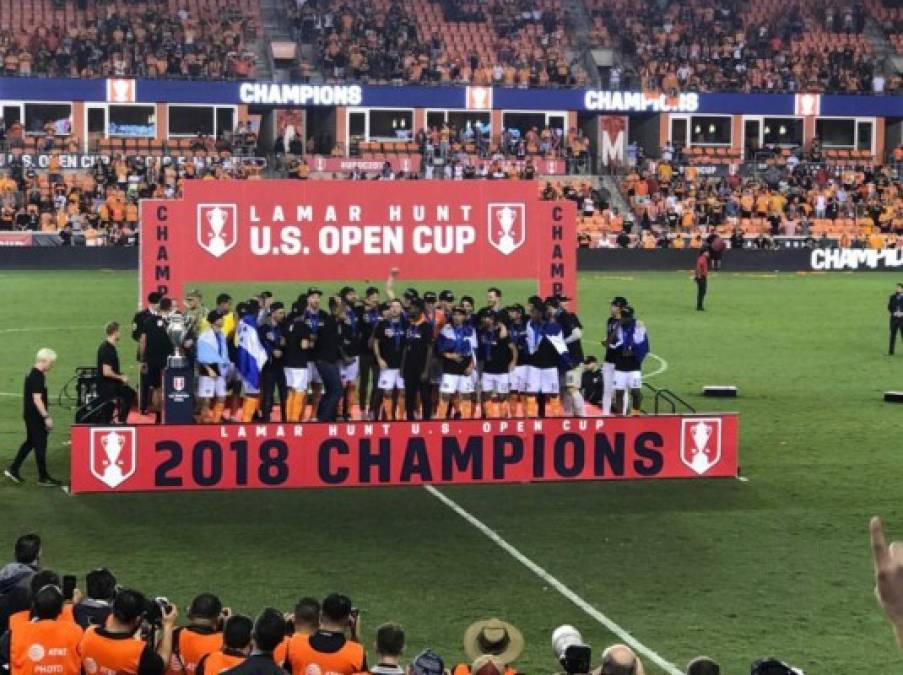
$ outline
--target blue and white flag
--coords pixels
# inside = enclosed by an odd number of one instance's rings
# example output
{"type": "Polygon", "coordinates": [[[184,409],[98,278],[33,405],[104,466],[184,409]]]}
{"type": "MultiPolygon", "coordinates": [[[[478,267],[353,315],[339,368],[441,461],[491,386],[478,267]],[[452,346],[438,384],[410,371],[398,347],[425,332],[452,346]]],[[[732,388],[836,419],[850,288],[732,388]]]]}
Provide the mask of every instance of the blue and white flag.
{"type": "Polygon", "coordinates": [[[238,371],[244,383],[251,389],[258,390],[260,385],[260,373],[268,358],[267,352],[260,340],[257,328],[256,316],[249,314],[241,318],[237,330],[237,365],[238,371]]]}

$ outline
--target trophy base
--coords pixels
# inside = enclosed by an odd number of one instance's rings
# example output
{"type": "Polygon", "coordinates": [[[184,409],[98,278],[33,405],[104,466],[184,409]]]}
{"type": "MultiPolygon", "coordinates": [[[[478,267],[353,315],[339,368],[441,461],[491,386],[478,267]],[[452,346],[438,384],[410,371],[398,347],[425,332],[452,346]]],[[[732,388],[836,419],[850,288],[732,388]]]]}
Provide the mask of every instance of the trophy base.
{"type": "Polygon", "coordinates": [[[169,369],[183,369],[188,367],[188,360],[185,356],[179,355],[170,355],[167,359],[166,367],[169,369]]]}

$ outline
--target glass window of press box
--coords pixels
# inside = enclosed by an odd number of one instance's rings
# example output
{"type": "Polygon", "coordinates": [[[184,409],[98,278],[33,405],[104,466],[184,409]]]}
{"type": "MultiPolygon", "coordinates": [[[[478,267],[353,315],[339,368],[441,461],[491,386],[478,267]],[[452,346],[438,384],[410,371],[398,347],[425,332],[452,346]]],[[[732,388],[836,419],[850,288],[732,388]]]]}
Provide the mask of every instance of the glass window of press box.
{"type": "Polygon", "coordinates": [[[72,105],[56,103],[24,103],[24,126],[26,134],[41,135],[52,129],[54,135],[68,135],[72,133],[72,105]]]}
{"type": "Polygon", "coordinates": [[[108,110],[108,136],[113,137],[136,138],[152,138],[156,136],[156,105],[109,105],[108,110]]]}
{"type": "Polygon", "coordinates": [[[730,145],[732,138],[732,118],[728,116],[691,116],[690,121],[690,144],[695,145],[730,145]]]}

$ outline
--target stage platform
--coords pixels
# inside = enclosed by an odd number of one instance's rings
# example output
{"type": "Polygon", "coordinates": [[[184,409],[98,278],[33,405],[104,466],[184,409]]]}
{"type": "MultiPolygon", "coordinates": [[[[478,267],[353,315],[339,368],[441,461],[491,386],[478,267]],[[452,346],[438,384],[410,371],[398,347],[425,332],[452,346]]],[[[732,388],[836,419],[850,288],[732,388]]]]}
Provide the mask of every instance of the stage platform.
{"type": "Polygon", "coordinates": [[[120,426],[74,425],[71,429],[71,493],[254,489],[512,483],[567,481],[737,477],[738,469],[739,416],[731,413],[571,418],[316,423],[285,423],[160,425],[138,422],[120,426]]]}

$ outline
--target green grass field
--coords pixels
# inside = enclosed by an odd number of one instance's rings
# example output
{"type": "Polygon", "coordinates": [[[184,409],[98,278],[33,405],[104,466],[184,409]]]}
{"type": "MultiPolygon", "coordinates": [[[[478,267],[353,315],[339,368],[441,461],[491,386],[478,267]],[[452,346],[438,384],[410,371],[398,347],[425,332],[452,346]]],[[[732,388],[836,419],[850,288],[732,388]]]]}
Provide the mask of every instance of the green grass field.
{"type": "MultiPolygon", "coordinates": [[[[895,360],[886,356],[886,299],[898,277],[883,274],[781,275],[720,274],[711,281],[707,313],[692,312],[695,289],[686,272],[580,276],[581,313],[594,354],[611,295],[625,293],[649,327],[652,349],[669,367],[652,381],[684,394],[699,409],[737,409],[741,414],[741,465],[748,482],[730,480],[457,487],[441,490],[669,662],[680,664],[703,652],[720,660],[727,673],[744,673],[753,657],[774,654],[812,673],[899,674],[903,662],[873,597],[866,519],[873,513],[883,514],[889,536],[902,537],[903,409],[881,402],[882,390],[903,387],[903,346],[895,360]],[[697,395],[703,384],[736,384],[741,394],[736,401],[706,401],[697,395]]],[[[253,613],[266,603],[287,609],[300,595],[347,591],[361,608],[368,640],[380,622],[399,619],[409,632],[409,655],[430,645],[452,663],[462,658],[461,637],[470,620],[497,615],[523,628],[528,646],[518,665],[529,674],[558,669],[550,653],[549,634],[560,623],[575,623],[597,652],[614,640],[603,628],[422,488],[68,497],[62,492],[0,483],[0,550],[7,556],[15,535],[37,529],[45,538],[45,563],[63,573],[83,573],[101,564],[112,566],[122,582],[185,604],[196,591],[213,590],[235,609],[253,613]]],[[[76,365],[92,363],[105,320],[130,321],[137,297],[134,273],[8,273],[0,273],[3,357],[0,369],[0,461],[8,463],[20,441],[21,381],[37,348],[49,344],[61,354],[50,380],[52,397],[76,365]]],[[[67,477],[66,423],[61,415],[51,441],[51,468],[58,477],[67,477]]],[[[126,335],[120,352],[134,376],[133,345],[126,335]]],[[[527,295],[528,284],[507,284],[506,296],[527,295]]],[[[300,287],[276,286],[277,295],[290,300],[300,287]]],[[[482,298],[485,286],[452,285],[482,298]]],[[[229,287],[235,297],[259,288],[229,287]]],[[[34,480],[33,463],[23,473],[34,480]]]]}

